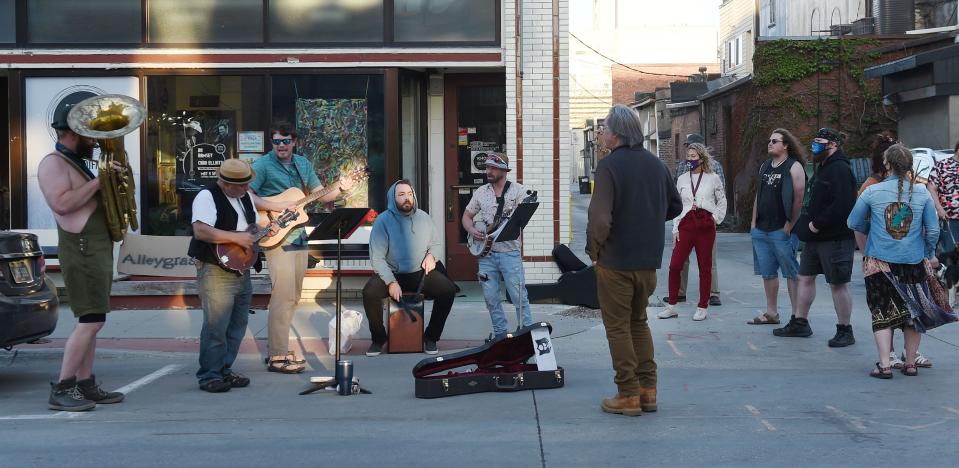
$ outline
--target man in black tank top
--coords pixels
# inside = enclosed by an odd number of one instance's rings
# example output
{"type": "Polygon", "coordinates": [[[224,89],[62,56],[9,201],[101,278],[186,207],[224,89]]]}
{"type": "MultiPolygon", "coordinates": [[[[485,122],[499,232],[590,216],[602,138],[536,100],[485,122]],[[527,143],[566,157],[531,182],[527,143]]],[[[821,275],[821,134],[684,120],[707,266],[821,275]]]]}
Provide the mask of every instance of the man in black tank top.
{"type": "Polygon", "coordinates": [[[756,275],[762,276],[767,305],[766,311],[747,323],[757,325],[780,323],[778,309],[779,271],[786,278],[790,298],[795,312],[795,295],[799,266],[796,256],[798,240],[792,232],[793,224],[800,214],[802,198],[805,186],[804,156],[798,142],[791,133],[783,129],[777,129],[770,136],[767,147],[770,158],[762,163],[756,181],[756,197],[754,201],[751,235],[754,258],[754,271],[756,275]]]}

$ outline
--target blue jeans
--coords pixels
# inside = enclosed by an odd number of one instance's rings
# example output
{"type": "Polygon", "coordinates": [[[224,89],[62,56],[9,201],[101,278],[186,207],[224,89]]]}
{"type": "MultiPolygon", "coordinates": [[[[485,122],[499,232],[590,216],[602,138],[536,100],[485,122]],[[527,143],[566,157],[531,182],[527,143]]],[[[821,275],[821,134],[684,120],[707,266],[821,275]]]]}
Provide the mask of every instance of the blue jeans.
{"type": "Polygon", "coordinates": [[[789,279],[797,278],[799,265],[796,255],[799,241],[795,234],[786,235],[783,229],[768,232],[754,227],[751,232],[754,261],[754,273],[766,279],[778,278],[778,271],[781,271],[783,277],[789,279]]]}
{"type": "Polygon", "coordinates": [[[204,315],[204,319],[200,336],[199,368],[196,375],[201,384],[207,381],[220,379],[231,373],[231,368],[237,356],[241,342],[246,332],[252,296],[252,285],[249,269],[241,276],[228,272],[215,265],[204,263],[198,268],[197,285],[204,315]]]}
{"type": "Polygon", "coordinates": [[[507,292],[516,309],[518,328],[528,326],[532,324],[531,310],[525,285],[524,271],[520,251],[493,252],[489,255],[479,259],[479,280],[483,288],[484,298],[491,318],[494,336],[499,337],[506,334],[508,330],[508,322],[502,306],[502,299],[500,282],[504,283],[507,292]]]}

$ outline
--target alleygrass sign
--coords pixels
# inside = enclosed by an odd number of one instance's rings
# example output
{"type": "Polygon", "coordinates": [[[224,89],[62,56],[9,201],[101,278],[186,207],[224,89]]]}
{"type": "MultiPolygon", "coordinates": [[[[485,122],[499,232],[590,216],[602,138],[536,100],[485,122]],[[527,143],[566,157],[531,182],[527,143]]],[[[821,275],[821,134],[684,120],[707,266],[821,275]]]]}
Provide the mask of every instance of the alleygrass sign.
{"type": "Polygon", "coordinates": [[[177,277],[196,277],[196,270],[194,260],[186,255],[191,237],[187,236],[152,236],[132,234],[128,233],[125,237],[120,249],[117,262],[117,272],[133,275],[177,277]]]}

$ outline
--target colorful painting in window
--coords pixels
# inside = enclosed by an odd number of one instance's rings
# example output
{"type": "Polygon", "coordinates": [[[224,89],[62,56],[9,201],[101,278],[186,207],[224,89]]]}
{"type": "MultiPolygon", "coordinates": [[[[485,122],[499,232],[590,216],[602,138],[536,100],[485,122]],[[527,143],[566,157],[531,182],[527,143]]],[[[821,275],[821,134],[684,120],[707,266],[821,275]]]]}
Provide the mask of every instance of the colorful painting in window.
{"type": "MultiPolygon", "coordinates": [[[[296,107],[297,147],[296,152],[310,159],[321,182],[325,186],[334,182],[343,174],[347,174],[368,165],[368,107],[366,99],[296,99],[296,107]]],[[[337,202],[336,206],[353,207],[369,207],[368,194],[368,184],[358,182],[347,197],[337,202]]]]}

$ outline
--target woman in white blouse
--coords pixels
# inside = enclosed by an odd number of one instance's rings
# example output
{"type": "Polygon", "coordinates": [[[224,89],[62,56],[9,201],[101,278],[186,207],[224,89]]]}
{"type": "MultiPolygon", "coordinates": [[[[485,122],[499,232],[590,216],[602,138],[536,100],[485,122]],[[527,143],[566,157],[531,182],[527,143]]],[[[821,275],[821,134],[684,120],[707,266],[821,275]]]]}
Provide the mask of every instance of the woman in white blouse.
{"type": "Polygon", "coordinates": [[[662,319],[678,317],[675,307],[677,302],[681,271],[692,250],[695,249],[699,271],[699,300],[693,320],[700,321],[706,319],[711,283],[711,260],[717,225],[722,222],[726,214],[727,206],[723,184],[719,176],[712,171],[711,157],[704,145],[696,143],[688,146],[686,158],[691,170],[678,178],[677,187],[683,202],[683,210],[678,217],[673,220],[673,234],[674,246],[669,268],[669,297],[666,309],[657,315],[662,319]]]}

